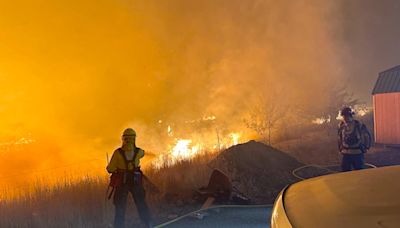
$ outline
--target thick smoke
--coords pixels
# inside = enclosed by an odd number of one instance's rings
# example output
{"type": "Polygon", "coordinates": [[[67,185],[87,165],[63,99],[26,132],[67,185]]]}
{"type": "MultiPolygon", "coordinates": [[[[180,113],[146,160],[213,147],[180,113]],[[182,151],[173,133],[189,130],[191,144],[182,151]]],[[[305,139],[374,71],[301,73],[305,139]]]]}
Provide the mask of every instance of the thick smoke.
{"type": "Polygon", "coordinates": [[[345,82],[349,84],[351,88],[360,98],[368,103],[372,103],[371,93],[378,76],[378,73],[400,64],[400,46],[398,37],[400,36],[400,14],[398,13],[400,9],[400,1],[394,0],[384,0],[380,1],[368,0],[354,0],[350,1],[342,1],[340,8],[341,14],[337,15],[341,23],[341,30],[339,36],[343,43],[345,53],[341,54],[346,68],[345,74],[347,79],[345,82]]]}
{"type": "MultiPolygon", "coordinates": [[[[28,158],[33,167],[44,167],[91,158],[100,158],[111,152],[119,143],[121,131],[127,126],[136,128],[139,134],[138,143],[154,153],[165,152],[166,129],[169,124],[174,128],[183,128],[184,123],[210,116],[217,116],[210,129],[220,126],[234,130],[244,130],[243,120],[262,97],[281,106],[290,107],[291,112],[314,110],[308,115],[313,115],[323,111],[329,101],[329,90],[345,79],[349,74],[348,58],[342,58],[349,53],[343,33],[346,15],[341,4],[335,1],[212,0],[198,1],[175,0],[167,1],[121,1],[98,0],[44,1],[35,2],[20,0],[0,3],[0,23],[2,29],[0,39],[0,114],[1,118],[0,127],[3,141],[13,137],[20,137],[15,129],[46,145],[51,142],[52,148],[43,146],[26,154],[22,152],[3,154],[2,161],[6,163],[11,159],[28,158]]],[[[188,125],[184,132],[202,131],[197,125],[188,125]]],[[[1,165],[2,172],[19,166],[1,165]]]]}

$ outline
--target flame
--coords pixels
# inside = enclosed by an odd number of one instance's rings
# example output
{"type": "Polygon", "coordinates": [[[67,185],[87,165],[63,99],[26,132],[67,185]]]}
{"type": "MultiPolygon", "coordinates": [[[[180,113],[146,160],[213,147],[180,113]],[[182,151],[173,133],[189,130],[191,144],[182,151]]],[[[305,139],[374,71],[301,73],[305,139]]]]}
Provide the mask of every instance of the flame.
{"type": "Polygon", "coordinates": [[[189,146],[192,142],[192,140],[186,139],[180,139],[172,150],[171,155],[177,160],[182,160],[189,159],[195,155],[198,151],[198,148],[193,148],[195,149],[189,148],[189,146]]]}
{"type": "Polygon", "coordinates": [[[166,126],[165,132],[167,140],[166,143],[162,147],[164,152],[159,153],[152,161],[151,166],[157,169],[172,166],[182,161],[189,161],[200,155],[204,155],[213,154],[229,147],[240,143],[244,139],[242,132],[226,132],[225,129],[220,131],[221,130],[214,131],[217,126],[213,125],[215,127],[210,127],[210,124],[215,124],[216,116],[212,115],[205,115],[200,118],[184,121],[180,123],[172,122],[169,123],[158,119],[158,123],[166,126]],[[192,126],[188,129],[187,124],[192,124],[196,124],[196,129],[192,126]],[[196,130],[198,126],[207,126],[200,130],[196,130]],[[180,124],[186,124],[180,128],[180,124]]]}
{"type": "Polygon", "coordinates": [[[0,155],[3,155],[10,151],[18,151],[22,150],[24,146],[35,143],[37,141],[34,139],[26,137],[23,137],[18,139],[10,141],[0,142],[0,155]]]}
{"type": "Polygon", "coordinates": [[[331,121],[331,116],[327,116],[329,117],[323,117],[317,118],[313,120],[312,121],[313,124],[321,125],[326,123],[330,123],[331,121]]]}
{"type": "Polygon", "coordinates": [[[366,115],[372,111],[372,107],[362,106],[356,106],[354,110],[357,116],[361,116],[361,117],[366,115]]]}
{"type": "Polygon", "coordinates": [[[336,120],[343,120],[343,117],[341,116],[341,112],[339,109],[338,114],[336,118],[336,120]]]}
{"type": "Polygon", "coordinates": [[[167,130],[168,136],[171,136],[169,137],[173,136],[173,134],[171,126],[168,126],[167,130]]]}
{"type": "Polygon", "coordinates": [[[205,116],[201,119],[205,121],[212,120],[216,120],[216,116],[205,116]]]}
{"type": "Polygon", "coordinates": [[[230,136],[232,140],[233,144],[231,145],[235,145],[239,144],[239,139],[240,141],[241,135],[238,133],[231,133],[230,136]]]}
{"type": "Polygon", "coordinates": [[[217,119],[216,116],[203,116],[202,118],[198,119],[185,121],[186,124],[190,124],[197,123],[204,121],[213,121],[217,119]]]}
{"type": "Polygon", "coordinates": [[[213,154],[221,150],[240,143],[243,136],[239,133],[234,132],[229,134],[218,143],[214,140],[210,139],[201,141],[196,141],[192,139],[187,139],[177,138],[172,145],[170,145],[167,153],[161,154],[152,162],[153,167],[157,169],[164,167],[172,166],[182,161],[186,161],[194,158],[199,155],[213,154]]]}
{"type": "Polygon", "coordinates": [[[37,141],[34,139],[23,137],[21,138],[20,138],[14,141],[6,142],[2,142],[0,143],[0,147],[3,146],[21,145],[25,145],[34,143],[37,141]]]}
{"type": "Polygon", "coordinates": [[[193,159],[196,155],[198,155],[201,150],[201,145],[199,144],[192,145],[192,140],[188,139],[176,139],[176,143],[175,144],[170,151],[166,154],[162,154],[153,162],[153,166],[158,169],[167,166],[167,167],[172,166],[181,161],[193,159]]]}

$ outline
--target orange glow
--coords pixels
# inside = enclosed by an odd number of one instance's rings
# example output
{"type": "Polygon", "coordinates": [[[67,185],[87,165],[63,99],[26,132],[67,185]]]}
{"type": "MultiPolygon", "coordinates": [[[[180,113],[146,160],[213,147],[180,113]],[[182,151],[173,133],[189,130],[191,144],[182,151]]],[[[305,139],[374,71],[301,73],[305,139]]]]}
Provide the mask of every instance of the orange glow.
{"type": "Polygon", "coordinates": [[[195,141],[191,139],[175,139],[173,143],[168,146],[169,150],[165,153],[159,154],[156,158],[152,160],[153,167],[158,168],[172,166],[182,161],[195,159],[198,155],[213,154],[217,152],[221,149],[224,149],[238,144],[244,141],[240,133],[231,133],[225,136],[221,136],[220,141],[217,141],[214,135],[210,137],[195,141]]]}
{"type": "MultiPolygon", "coordinates": [[[[26,182],[33,183],[37,177],[49,183],[66,176],[83,179],[85,175],[105,175],[106,158],[121,144],[121,134],[124,128],[131,127],[137,131],[137,144],[147,152],[143,166],[149,167],[154,160],[158,166],[175,163],[183,159],[189,159],[201,153],[212,153],[236,144],[258,137],[243,121],[248,115],[249,110],[257,104],[259,95],[277,98],[276,105],[307,110],[316,107],[323,109],[328,96],[326,92],[333,82],[339,81],[341,64],[336,54],[336,41],[329,37],[336,24],[327,15],[335,10],[334,4],[320,3],[310,6],[302,2],[242,1],[185,1],[177,0],[167,1],[73,0],[47,1],[16,0],[0,2],[0,183],[16,187],[26,182]]],[[[298,120],[283,114],[281,123],[293,123],[298,120]]]]}

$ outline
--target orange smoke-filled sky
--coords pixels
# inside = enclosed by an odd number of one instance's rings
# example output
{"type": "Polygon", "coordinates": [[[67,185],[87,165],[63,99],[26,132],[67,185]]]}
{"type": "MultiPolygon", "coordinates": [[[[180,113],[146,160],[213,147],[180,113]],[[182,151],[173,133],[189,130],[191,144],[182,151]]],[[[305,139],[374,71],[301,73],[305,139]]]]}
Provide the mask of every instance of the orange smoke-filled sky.
{"type": "MultiPolygon", "coordinates": [[[[37,1],[0,1],[0,136],[3,143],[23,137],[32,137],[35,141],[34,146],[20,150],[2,151],[0,170],[3,174],[20,168],[19,163],[32,168],[43,168],[57,166],[58,162],[65,163],[92,158],[101,158],[118,146],[121,131],[126,127],[131,126],[139,130],[139,144],[145,145],[153,150],[157,149],[157,131],[151,128],[160,120],[175,122],[197,119],[205,116],[214,115],[235,127],[259,96],[277,96],[284,104],[324,110],[330,88],[343,82],[351,82],[348,86],[367,102],[370,89],[378,71],[396,64],[399,52],[391,52],[385,62],[370,64],[374,60],[369,58],[357,59],[354,65],[350,62],[354,57],[363,57],[362,45],[370,46],[375,43],[365,35],[379,28],[375,24],[368,33],[363,22],[368,19],[363,12],[382,12],[386,9],[392,9],[385,18],[388,30],[398,34],[393,22],[397,19],[394,9],[400,4],[385,0],[385,7],[376,8],[373,2],[355,1],[349,3],[337,1],[325,1],[219,0],[193,1],[177,0],[167,1],[99,0],[37,1]],[[365,72],[364,65],[370,66],[368,79],[361,85],[351,76],[356,72],[365,72]],[[353,21],[353,14],[357,15],[357,21],[353,21]],[[358,5],[363,5],[365,9],[359,10],[358,5]]],[[[392,50],[399,50],[389,45],[394,42],[388,34],[388,41],[381,47],[392,50]]],[[[380,44],[371,47],[377,50],[380,44]]]]}

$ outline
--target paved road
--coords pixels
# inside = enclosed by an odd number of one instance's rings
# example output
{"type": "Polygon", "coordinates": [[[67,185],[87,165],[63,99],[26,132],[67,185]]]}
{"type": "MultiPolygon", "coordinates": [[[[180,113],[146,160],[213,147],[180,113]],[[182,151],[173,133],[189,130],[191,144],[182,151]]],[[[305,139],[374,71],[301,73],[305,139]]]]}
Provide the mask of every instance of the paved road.
{"type": "Polygon", "coordinates": [[[199,219],[192,216],[181,219],[171,224],[163,227],[170,228],[206,228],[214,227],[223,228],[246,228],[251,227],[258,228],[269,228],[269,224],[272,208],[270,207],[261,207],[257,208],[217,208],[204,211],[207,215],[203,219],[199,219]]]}

